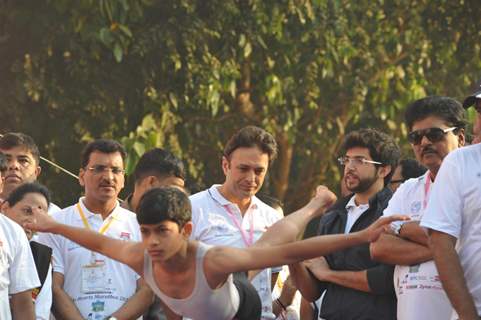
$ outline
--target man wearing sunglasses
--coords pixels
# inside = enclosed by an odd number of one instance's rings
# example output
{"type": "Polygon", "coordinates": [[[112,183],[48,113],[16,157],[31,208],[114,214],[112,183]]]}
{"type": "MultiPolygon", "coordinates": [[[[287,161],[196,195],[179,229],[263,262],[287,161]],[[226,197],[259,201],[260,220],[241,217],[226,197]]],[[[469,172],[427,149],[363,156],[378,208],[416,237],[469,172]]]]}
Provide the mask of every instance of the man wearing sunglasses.
{"type": "Polygon", "coordinates": [[[383,235],[379,240],[371,245],[371,254],[374,259],[387,263],[396,264],[394,275],[394,283],[398,300],[397,315],[399,320],[411,319],[442,320],[450,320],[452,308],[442,287],[428,242],[428,236],[424,228],[419,226],[419,222],[424,214],[432,187],[444,158],[452,151],[464,145],[465,141],[464,132],[466,121],[464,110],[459,102],[451,98],[445,97],[432,96],[415,101],[407,107],[405,115],[406,125],[410,131],[408,138],[417,160],[429,170],[420,177],[407,180],[397,189],[383,215],[402,214],[410,215],[412,221],[408,223],[393,223],[392,228],[392,233],[383,235]]]}
{"type": "MultiPolygon", "coordinates": [[[[321,307],[320,318],[332,320],[341,320],[396,319],[396,304],[393,283],[386,279],[392,279],[393,267],[371,260],[368,246],[360,245],[319,258],[290,266],[291,275],[302,294],[308,301],[315,301],[325,292],[321,307]]],[[[351,233],[366,228],[381,216],[392,194],[387,185],[399,160],[400,152],[392,137],[376,130],[362,128],[347,135],[342,147],[343,156],[338,159],[343,168],[345,184],[350,193],[347,197],[342,198],[321,218],[319,226],[319,235],[351,233]]]]}

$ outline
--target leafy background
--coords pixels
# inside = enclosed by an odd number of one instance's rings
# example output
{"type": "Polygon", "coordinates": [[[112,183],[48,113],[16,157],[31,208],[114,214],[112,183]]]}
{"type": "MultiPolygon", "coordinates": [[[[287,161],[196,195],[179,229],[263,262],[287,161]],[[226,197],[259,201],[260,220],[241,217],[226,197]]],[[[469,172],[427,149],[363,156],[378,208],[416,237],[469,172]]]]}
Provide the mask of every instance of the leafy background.
{"type": "MultiPolygon", "coordinates": [[[[406,128],[403,124],[403,109],[414,99],[433,94],[452,96],[462,100],[481,76],[481,7],[476,0],[351,1],[343,0],[39,0],[0,0],[0,132],[21,131],[32,135],[39,145],[43,155],[77,173],[81,148],[89,140],[100,137],[114,138],[123,142],[129,153],[127,168],[129,174],[142,153],[154,146],[168,148],[185,161],[189,174],[189,184],[195,190],[223,180],[220,164],[222,146],[233,132],[248,124],[262,126],[276,136],[280,149],[279,157],[270,169],[264,190],[284,201],[288,212],[304,204],[316,184],[323,183],[338,191],[340,169],[334,161],[345,132],[362,127],[375,127],[392,134],[403,147],[405,156],[412,156],[405,140],[406,128]]],[[[74,201],[82,191],[75,180],[44,164],[40,180],[53,190],[55,202],[64,207],[74,201]]]]}

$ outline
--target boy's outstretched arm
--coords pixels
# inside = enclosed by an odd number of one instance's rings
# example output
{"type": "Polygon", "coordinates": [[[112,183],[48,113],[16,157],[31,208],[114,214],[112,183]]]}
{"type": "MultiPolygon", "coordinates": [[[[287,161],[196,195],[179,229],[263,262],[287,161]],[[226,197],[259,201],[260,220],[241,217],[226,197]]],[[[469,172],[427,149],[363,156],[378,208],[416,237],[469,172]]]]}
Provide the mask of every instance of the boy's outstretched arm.
{"type": "Polygon", "coordinates": [[[360,231],[348,234],[330,235],[319,236],[296,242],[270,247],[252,247],[244,249],[240,249],[225,247],[215,247],[209,250],[206,255],[207,265],[207,269],[217,274],[226,274],[289,264],[329,254],[333,252],[364,243],[375,241],[391,222],[401,220],[407,220],[408,216],[396,215],[382,217],[365,229],[360,231]]]}
{"type": "Polygon", "coordinates": [[[309,222],[313,219],[322,215],[337,199],[335,194],[326,187],[321,185],[317,187],[315,196],[310,201],[310,202],[300,209],[288,215],[271,226],[262,236],[259,240],[254,243],[253,247],[270,246],[278,245],[295,241],[300,233],[304,232],[304,230],[309,222]]]}
{"type": "Polygon", "coordinates": [[[83,228],[79,228],[59,223],[47,214],[40,212],[34,212],[34,222],[25,223],[23,227],[36,231],[57,234],[61,235],[71,240],[88,249],[102,254],[114,260],[118,261],[127,265],[140,275],[142,275],[143,269],[143,249],[141,243],[137,242],[124,241],[111,238],[94,231],[83,228]]]}

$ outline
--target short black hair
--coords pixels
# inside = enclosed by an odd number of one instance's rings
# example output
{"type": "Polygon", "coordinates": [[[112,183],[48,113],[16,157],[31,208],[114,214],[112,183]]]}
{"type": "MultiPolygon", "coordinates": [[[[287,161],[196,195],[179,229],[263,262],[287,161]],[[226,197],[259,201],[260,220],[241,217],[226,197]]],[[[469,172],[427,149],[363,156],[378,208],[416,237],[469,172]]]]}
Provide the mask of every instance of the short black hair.
{"type": "Polygon", "coordinates": [[[10,132],[3,135],[0,139],[0,149],[7,150],[17,147],[21,147],[30,152],[38,165],[40,161],[40,153],[38,147],[32,137],[26,134],[18,132],[10,132]]]}
{"type": "Polygon", "coordinates": [[[452,98],[440,96],[429,96],[412,102],[405,111],[405,122],[410,132],[415,122],[420,121],[430,116],[434,116],[438,117],[446,122],[448,126],[455,127],[459,129],[465,129],[467,122],[466,113],[460,102],[452,98]]]}
{"type": "Polygon", "coordinates": [[[95,152],[99,152],[109,154],[119,152],[122,158],[123,162],[125,162],[126,152],[123,146],[118,142],[114,140],[106,139],[97,139],[87,144],[82,151],[81,156],[81,167],[84,168],[88,165],[90,158],[91,153],[95,152]]]}
{"type": "Polygon", "coordinates": [[[170,152],[160,148],[154,148],[143,154],[139,160],[134,170],[134,178],[136,183],[142,181],[146,176],[153,175],[157,177],[174,176],[179,178],[185,181],[185,170],[183,162],[170,152]]]}
{"type": "Polygon", "coordinates": [[[344,140],[341,149],[344,154],[350,149],[357,147],[367,148],[372,159],[383,164],[377,166],[391,166],[391,171],[384,179],[384,183],[386,186],[389,182],[399,161],[401,153],[399,147],[393,138],[385,133],[374,129],[362,129],[348,133],[344,140]]]}
{"type": "Polygon", "coordinates": [[[19,202],[24,198],[26,194],[33,193],[40,194],[44,196],[49,206],[50,202],[50,193],[48,189],[43,185],[35,182],[36,183],[26,183],[21,185],[13,190],[10,194],[5,200],[9,205],[11,207],[15,205],[19,202]]]}
{"type": "Polygon", "coordinates": [[[2,173],[7,170],[7,160],[5,155],[1,152],[0,153],[0,172],[2,172],[2,173]]]}
{"type": "Polygon", "coordinates": [[[403,180],[407,180],[412,178],[416,178],[422,176],[427,170],[427,168],[425,167],[416,160],[414,159],[404,159],[400,161],[399,165],[401,168],[401,174],[403,178],[403,180]]]}
{"type": "Polygon", "coordinates": [[[187,195],[182,191],[177,188],[169,187],[164,187],[162,188],[154,188],[146,192],[141,198],[137,212],[137,220],[139,224],[157,224],[164,221],[172,221],[178,224],[181,229],[187,222],[191,221],[192,210],[190,201],[187,195]]]}
{"type": "Polygon", "coordinates": [[[245,148],[258,147],[261,151],[269,156],[269,162],[272,162],[277,156],[277,144],[273,136],[269,133],[263,129],[255,126],[246,126],[233,135],[228,141],[225,146],[223,154],[227,159],[234,151],[239,148],[245,148]]]}

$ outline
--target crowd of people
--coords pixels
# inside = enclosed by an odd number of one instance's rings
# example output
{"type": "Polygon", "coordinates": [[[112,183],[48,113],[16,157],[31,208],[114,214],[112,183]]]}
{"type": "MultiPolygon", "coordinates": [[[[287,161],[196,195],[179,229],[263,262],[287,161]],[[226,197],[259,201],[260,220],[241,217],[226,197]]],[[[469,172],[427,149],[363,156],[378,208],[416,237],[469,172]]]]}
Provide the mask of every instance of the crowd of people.
{"type": "Polygon", "coordinates": [[[0,319],[118,319],[188,319],[201,320],[260,319],[366,319],[461,319],[466,320],[481,319],[481,203],[481,143],[481,90],[467,97],[463,104],[450,97],[431,96],[415,101],[406,107],[405,118],[409,141],[416,159],[401,159],[401,152],[393,137],[376,129],[360,129],[346,134],[338,161],[343,168],[340,197],[324,186],[319,186],[311,200],[302,208],[285,216],[280,201],[259,192],[269,169],[278,152],[274,137],[262,128],[251,126],[240,129],[225,143],[221,165],[226,180],[190,196],[185,184],[185,169],[182,161],[166,150],[155,148],[142,155],[135,168],[133,192],[123,202],[117,199],[125,184],[124,167],[126,154],[122,145],[114,140],[98,139],[87,144],[81,154],[78,180],[84,191],[77,202],[62,209],[51,203],[49,189],[35,181],[41,173],[39,150],[32,138],[24,133],[4,133],[0,140],[0,319]],[[477,110],[472,143],[468,143],[466,109],[473,107],[477,110]],[[319,218],[318,236],[299,241],[307,224],[319,218]]]}

